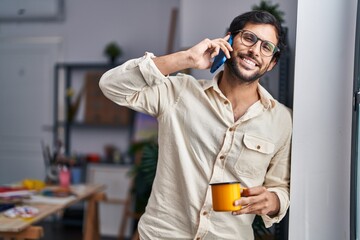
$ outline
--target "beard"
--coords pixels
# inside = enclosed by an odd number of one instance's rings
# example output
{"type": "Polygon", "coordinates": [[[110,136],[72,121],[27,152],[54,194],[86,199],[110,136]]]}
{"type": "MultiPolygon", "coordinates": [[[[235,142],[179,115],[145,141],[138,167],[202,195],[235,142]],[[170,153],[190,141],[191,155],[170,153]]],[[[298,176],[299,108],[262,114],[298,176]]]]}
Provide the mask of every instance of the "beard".
{"type": "MultiPolygon", "coordinates": [[[[231,58],[227,60],[225,64],[227,65],[229,69],[231,74],[237,78],[240,82],[250,84],[262,77],[266,72],[267,67],[265,70],[266,71],[260,72],[260,70],[256,71],[258,72],[253,73],[250,75],[245,75],[244,71],[238,66],[236,60],[236,56],[231,56],[231,58]]],[[[249,57],[253,58],[250,56],[249,56],[249,57]]]]}

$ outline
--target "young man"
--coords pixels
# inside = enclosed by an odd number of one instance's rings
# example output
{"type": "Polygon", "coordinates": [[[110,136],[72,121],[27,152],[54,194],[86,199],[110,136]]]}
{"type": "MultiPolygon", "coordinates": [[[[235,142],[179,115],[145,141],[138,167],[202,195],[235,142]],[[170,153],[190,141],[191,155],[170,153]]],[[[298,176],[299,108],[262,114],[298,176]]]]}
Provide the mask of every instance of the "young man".
{"type": "Polygon", "coordinates": [[[206,39],[187,50],[159,57],[147,52],[144,57],[131,60],[105,73],[100,81],[100,86],[105,95],[114,102],[157,117],[159,124],[159,156],[157,170],[151,195],[145,212],[139,222],[138,230],[142,239],[253,239],[253,231],[251,225],[256,214],[261,215],[267,227],[282,219],[289,205],[290,165],[290,150],[292,123],[290,111],[274,99],[259,83],[260,77],[275,66],[282,44],[280,26],[274,17],[267,12],[253,11],[237,16],[230,25],[229,33],[226,37],[212,40],[206,39]],[[240,181],[243,187],[247,188],[242,194],[242,198],[235,201],[233,205],[243,205],[242,210],[231,212],[213,212],[210,183],[240,181]],[[222,71],[215,76],[213,80],[197,80],[190,75],[180,74],[171,77],[171,74],[187,68],[209,69],[213,59],[221,50],[226,54],[227,60],[222,71]],[[231,34],[233,38],[232,47],[227,41],[231,34]]]}

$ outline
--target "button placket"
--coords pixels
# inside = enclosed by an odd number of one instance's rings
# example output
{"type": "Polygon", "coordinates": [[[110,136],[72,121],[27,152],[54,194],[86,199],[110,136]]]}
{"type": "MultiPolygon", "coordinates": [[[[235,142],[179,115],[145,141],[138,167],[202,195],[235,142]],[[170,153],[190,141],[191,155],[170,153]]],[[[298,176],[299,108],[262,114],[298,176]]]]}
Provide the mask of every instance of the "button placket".
{"type": "Polygon", "coordinates": [[[225,114],[226,118],[229,118],[226,120],[230,122],[228,123],[232,123],[233,121],[233,112],[231,104],[231,102],[225,98],[224,99],[222,103],[223,104],[222,107],[224,108],[220,110],[224,111],[224,116],[225,114]]]}
{"type": "Polygon", "coordinates": [[[194,239],[198,239],[196,238],[202,239],[205,237],[209,230],[210,220],[212,208],[212,203],[211,188],[209,184],[206,194],[205,201],[200,210],[199,215],[199,223],[198,227],[197,232],[194,239]]]}
{"type": "Polygon", "coordinates": [[[197,233],[196,236],[198,237],[195,239],[201,239],[205,236],[208,231],[209,221],[210,212],[207,210],[205,209],[200,212],[200,221],[197,233]]]}
{"type": "Polygon", "coordinates": [[[219,158],[220,160],[222,169],[224,169],[226,164],[226,160],[227,154],[229,150],[231,147],[232,139],[233,139],[236,128],[236,124],[235,126],[230,127],[226,133],[224,142],[223,146],[222,153],[219,158]]]}

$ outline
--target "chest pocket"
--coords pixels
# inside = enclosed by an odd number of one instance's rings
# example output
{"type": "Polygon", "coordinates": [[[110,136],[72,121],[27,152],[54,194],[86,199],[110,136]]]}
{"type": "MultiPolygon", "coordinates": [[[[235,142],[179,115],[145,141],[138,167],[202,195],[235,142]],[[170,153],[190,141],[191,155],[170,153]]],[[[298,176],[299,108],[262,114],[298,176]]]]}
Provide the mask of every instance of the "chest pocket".
{"type": "Polygon", "coordinates": [[[240,155],[236,162],[235,161],[234,169],[239,175],[251,178],[256,178],[265,176],[269,163],[274,153],[275,145],[271,142],[255,136],[247,134],[244,134],[242,148],[240,152],[240,155]]]}

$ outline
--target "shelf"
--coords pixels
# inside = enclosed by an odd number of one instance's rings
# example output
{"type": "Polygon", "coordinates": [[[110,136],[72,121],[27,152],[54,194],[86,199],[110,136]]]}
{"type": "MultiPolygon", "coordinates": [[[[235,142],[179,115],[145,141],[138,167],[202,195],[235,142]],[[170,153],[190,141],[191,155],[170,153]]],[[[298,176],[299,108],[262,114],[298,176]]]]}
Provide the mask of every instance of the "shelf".
{"type": "MultiPolygon", "coordinates": [[[[97,85],[97,81],[104,72],[121,64],[122,63],[106,63],[88,62],[90,63],[78,62],[62,63],[55,64],[54,69],[54,130],[53,143],[55,147],[59,139],[63,142],[66,155],[71,155],[73,150],[72,137],[84,136],[84,131],[89,131],[89,134],[95,134],[92,130],[97,130],[96,135],[101,131],[105,134],[109,134],[109,130],[114,131],[125,141],[130,141],[133,130],[134,111],[116,104],[105,98],[97,85]],[[67,90],[75,88],[80,85],[83,85],[82,92],[85,101],[84,108],[84,122],[79,121],[75,116],[74,121],[68,121],[67,117],[70,107],[73,103],[67,95],[67,90]],[[66,120],[60,119],[58,116],[64,116],[66,120]],[[123,132],[127,129],[127,133],[123,132]],[[76,130],[76,133],[72,132],[76,130]]],[[[98,140],[101,145],[101,138],[92,138],[98,140]]]]}
{"type": "Polygon", "coordinates": [[[123,63],[98,63],[94,62],[92,63],[57,63],[55,66],[56,68],[61,69],[69,69],[67,70],[74,69],[78,70],[101,69],[110,69],[119,65],[123,63]]]}

